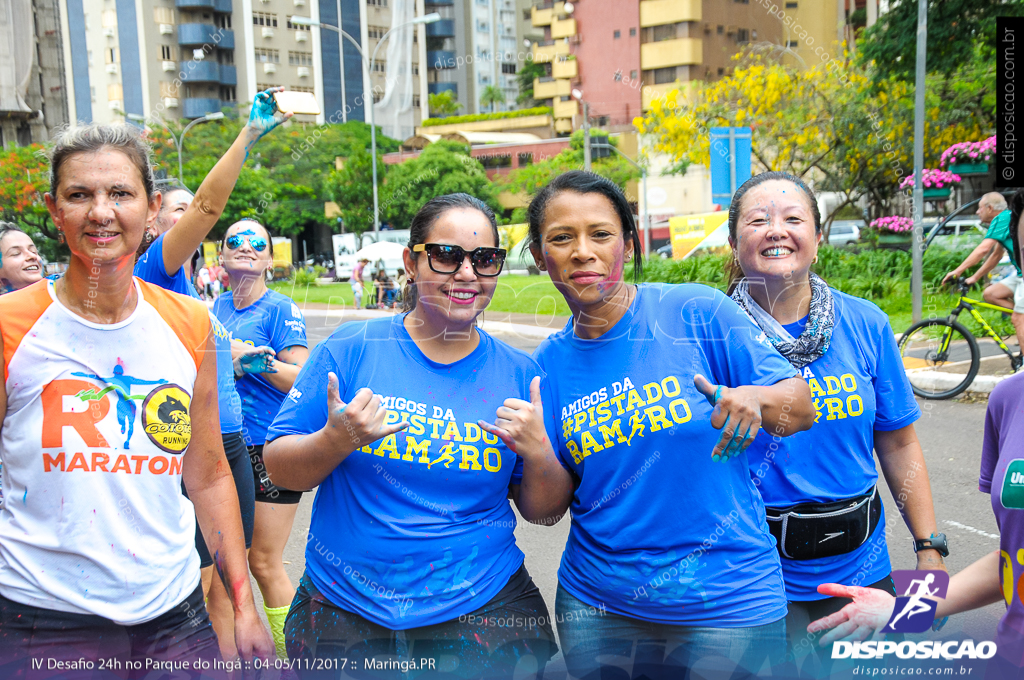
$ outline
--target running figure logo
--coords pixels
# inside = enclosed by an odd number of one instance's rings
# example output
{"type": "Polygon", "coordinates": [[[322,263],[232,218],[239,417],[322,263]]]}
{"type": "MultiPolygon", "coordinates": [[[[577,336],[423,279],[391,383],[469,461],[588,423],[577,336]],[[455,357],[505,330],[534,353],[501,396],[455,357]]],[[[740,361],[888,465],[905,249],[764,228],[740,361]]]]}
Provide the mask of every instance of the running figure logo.
{"type": "Polygon", "coordinates": [[[637,435],[644,438],[644,431],[645,427],[643,423],[644,416],[638,408],[632,415],[629,420],[629,424],[631,427],[631,431],[627,439],[627,446],[631,446],[632,438],[637,435]]]}
{"type": "Polygon", "coordinates": [[[937,604],[936,600],[931,598],[945,598],[949,583],[949,574],[943,571],[904,570],[892,572],[897,594],[903,594],[897,597],[892,617],[881,632],[886,633],[919,633],[927,631],[934,621],[937,604]]]}
{"type": "Polygon", "coordinates": [[[82,402],[100,400],[108,393],[112,391],[116,393],[117,398],[116,415],[122,434],[126,434],[124,448],[128,451],[131,437],[134,431],[134,423],[137,410],[134,400],[143,400],[148,395],[131,395],[131,389],[133,385],[161,385],[168,381],[160,379],[151,381],[143,380],[124,375],[123,365],[119,361],[113,370],[114,375],[106,379],[97,375],[78,372],[71,373],[75,376],[96,379],[108,385],[101,390],[83,390],[76,395],[82,402]]]}
{"type": "Polygon", "coordinates": [[[444,461],[445,468],[449,467],[452,462],[456,462],[452,454],[453,450],[453,445],[449,442],[441,449],[439,457],[435,460],[428,462],[428,470],[433,465],[444,461]]]}

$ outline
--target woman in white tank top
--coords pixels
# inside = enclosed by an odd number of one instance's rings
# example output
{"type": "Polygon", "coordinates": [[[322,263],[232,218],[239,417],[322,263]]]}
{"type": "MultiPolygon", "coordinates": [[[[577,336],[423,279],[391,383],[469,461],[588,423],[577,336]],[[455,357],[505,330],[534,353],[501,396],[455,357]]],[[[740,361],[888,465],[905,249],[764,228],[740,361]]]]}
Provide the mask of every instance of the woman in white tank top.
{"type": "MultiPolygon", "coordinates": [[[[215,674],[219,652],[203,601],[194,536],[197,517],[235,610],[235,636],[240,656],[269,658],[274,648],[256,612],[249,583],[239,505],[219,434],[214,342],[205,305],[133,278],[134,257],[148,222],[156,218],[161,198],[154,190],[148,146],[131,127],[87,126],[68,131],[57,140],[51,159],[51,192],[44,196],[54,222],[72,253],[68,272],[57,282],[45,280],[0,298],[0,337],[5,379],[0,388],[0,447],[5,495],[0,507],[0,668],[29,670],[31,659],[67,656],[100,665],[102,659],[165,665],[187,675],[215,674]],[[191,501],[180,493],[183,479],[191,501]]],[[[260,93],[249,121],[218,165],[241,167],[252,144],[287,117],[277,113],[269,93],[260,93]]],[[[238,173],[214,169],[196,194],[194,205],[222,211],[238,173]]]]}

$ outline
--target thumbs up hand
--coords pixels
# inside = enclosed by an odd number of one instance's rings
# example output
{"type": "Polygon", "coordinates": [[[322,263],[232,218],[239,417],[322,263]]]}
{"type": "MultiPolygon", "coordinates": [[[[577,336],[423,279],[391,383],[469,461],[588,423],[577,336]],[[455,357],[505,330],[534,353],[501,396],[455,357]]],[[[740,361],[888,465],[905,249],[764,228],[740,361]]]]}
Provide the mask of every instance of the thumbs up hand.
{"type": "Polygon", "coordinates": [[[526,459],[553,454],[552,442],[547,438],[540,387],[540,376],[535,376],[530,385],[530,401],[514,398],[506,399],[501,407],[497,409],[494,424],[481,420],[477,424],[484,430],[500,438],[510,450],[526,459]]]}
{"type": "Polygon", "coordinates": [[[375,394],[368,388],[362,388],[357,391],[350,402],[346,404],[340,397],[339,382],[337,377],[332,371],[328,376],[328,421],[324,429],[337,451],[343,451],[347,454],[367,444],[403,430],[409,426],[409,422],[403,421],[388,425],[384,423],[387,411],[382,405],[380,396],[375,394]]]}

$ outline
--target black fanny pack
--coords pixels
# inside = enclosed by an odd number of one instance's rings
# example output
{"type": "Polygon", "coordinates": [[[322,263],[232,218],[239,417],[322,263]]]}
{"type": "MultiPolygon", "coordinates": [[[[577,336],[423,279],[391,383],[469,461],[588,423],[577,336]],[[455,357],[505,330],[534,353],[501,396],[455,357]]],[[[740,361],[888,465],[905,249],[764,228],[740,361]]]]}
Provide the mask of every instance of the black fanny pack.
{"type": "Polygon", "coordinates": [[[850,499],[829,503],[806,503],[784,508],[766,508],[768,526],[778,545],[778,550],[783,557],[793,560],[807,560],[834,556],[849,553],[864,544],[877,526],[881,516],[881,500],[875,487],[869,493],[850,499]]]}

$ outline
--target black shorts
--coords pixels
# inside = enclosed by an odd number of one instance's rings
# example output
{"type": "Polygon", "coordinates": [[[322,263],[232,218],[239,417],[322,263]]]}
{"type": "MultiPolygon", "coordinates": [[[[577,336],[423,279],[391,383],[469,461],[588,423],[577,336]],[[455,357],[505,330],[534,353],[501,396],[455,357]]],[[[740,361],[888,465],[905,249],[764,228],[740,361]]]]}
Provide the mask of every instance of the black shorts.
{"type": "Polygon", "coordinates": [[[263,460],[263,445],[247,447],[253,475],[256,502],[276,504],[298,504],[304,492],[291,490],[273,484],[268,475],[263,460]]]}
{"type": "MultiPolygon", "coordinates": [[[[31,663],[48,659],[71,662],[83,658],[94,662],[94,670],[76,673],[72,671],[59,677],[100,679],[156,677],[151,665],[154,661],[174,663],[176,678],[208,678],[225,677],[223,670],[215,670],[221,658],[216,637],[205,607],[202,587],[200,583],[184,601],[152,620],[134,625],[122,625],[98,616],[64,612],[21,604],[0,595],[0,677],[42,678],[54,676],[45,666],[33,672],[31,663]],[[101,660],[116,660],[119,665],[109,670],[98,668],[101,660]],[[136,672],[125,668],[128,661],[135,662],[136,672]]],[[[169,671],[163,677],[171,677],[169,671]]]]}
{"type": "Polygon", "coordinates": [[[299,669],[318,669],[317,660],[331,660],[340,658],[388,660],[383,668],[369,669],[362,663],[328,673],[298,670],[301,679],[348,677],[399,680],[421,676],[433,678],[441,667],[457,666],[449,677],[463,679],[512,678],[520,663],[541,678],[545,664],[558,652],[548,610],[539,590],[523,564],[496,596],[477,610],[442,623],[403,630],[391,630],[334,605],[313,584],[307,575],[303,575],[286,619],[285,634],[289,659],[299,660],[299,669]],[[405,675],[401,670],[401,662],[413,660],[418,664],[424,659],[433,661],[436,668],[418,668],[405,675]]]}
{"type": "MultiPolygon", "coordinates": [[[[246,549],[251,548],[254,522],[254,488],[252,467],[248,459],[248,454],[243,435],[239,433],[221,434],[225,452],[231,471],[238,497],[245,539],[246,549]]],[[[204,541],[197,519],[195,542],[201,561],[201,568],[213,566],[213,559],[204,541]]]]}

